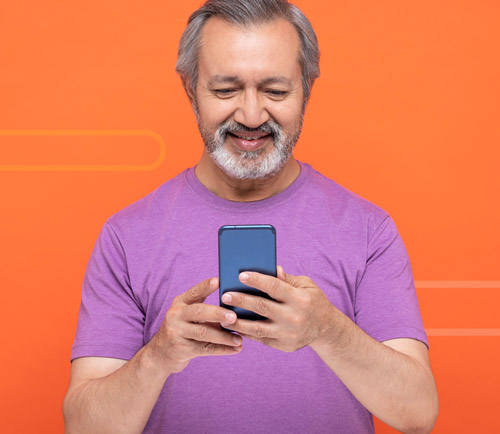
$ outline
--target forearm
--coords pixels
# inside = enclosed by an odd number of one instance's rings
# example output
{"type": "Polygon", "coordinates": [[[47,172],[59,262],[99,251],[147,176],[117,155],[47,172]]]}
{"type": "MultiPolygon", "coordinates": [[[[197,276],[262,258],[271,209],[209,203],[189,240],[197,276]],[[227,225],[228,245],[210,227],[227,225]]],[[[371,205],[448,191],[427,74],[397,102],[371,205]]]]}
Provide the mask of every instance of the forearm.
{"type": "Polygon", "coordinates": [[[335,326],[321,342],[314,343],[310,346],[335,373],[351,392],[370,412],[389,425],[405,433],[427,433],[432,429],[437,413],[437,395],[433,376],[431,370],[414,358],[393,349],[373,339],[358,327],[348,318],[336,309],[334,322],[335,326]]]}
{"type": "Polygon", "coordinates": [[[160,367],[156,361],[151,357],[151,349],[147,346],[139,351],[133,358],[111,374],[105,377],[89,380],[78,385],[74,389],[69,391],[64,401],[63,410],[66,430],[66,434],[92,433],[96,434],[105,433],[122,434],[142,433],[169,373],[160,367]]]}

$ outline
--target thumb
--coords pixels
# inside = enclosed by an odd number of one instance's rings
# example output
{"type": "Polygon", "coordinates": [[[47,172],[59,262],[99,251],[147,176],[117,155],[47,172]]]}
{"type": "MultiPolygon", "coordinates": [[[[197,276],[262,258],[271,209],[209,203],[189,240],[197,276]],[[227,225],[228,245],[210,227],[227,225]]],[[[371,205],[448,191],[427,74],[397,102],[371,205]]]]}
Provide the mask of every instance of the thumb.
{"type": "Polygon", "coordinates": [[[281,266],[277,266],[277,277],[281,280],[291,285],[292,286],[294,286],[294,282],[296,281],[295,276],[287,274],[286,274],[281,266]]]}
{"type": "Polygon", "coordinates": [[[185,304],[189,304],[200,303],[204,302],[207,296],[215,291],[218,287],[219,283],[217,278],[209,278],[194,286],[187,291],[182,295],[182,300],[185,304]]]}

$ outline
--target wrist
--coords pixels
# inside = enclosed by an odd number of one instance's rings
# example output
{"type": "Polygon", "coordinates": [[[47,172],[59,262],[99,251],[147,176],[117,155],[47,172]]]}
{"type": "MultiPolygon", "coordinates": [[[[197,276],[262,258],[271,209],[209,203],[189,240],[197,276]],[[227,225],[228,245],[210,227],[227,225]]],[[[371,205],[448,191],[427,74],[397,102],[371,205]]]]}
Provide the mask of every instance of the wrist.
{"type": "Polygon", "coordinates": [[[161,344],[159,343],[156,334],[147,345],[142,348],[141,361],[145,368],[158,376],[167,378],[174,370],[171,366],[172,364],[168,357],[165,355],[165,351],[161,344]]]}
{"type": "Polygon", "coordinates": [[[317,338],[309,345],[313,350],[318,353],[326,350],[339,349],[341,348],[346,340],[349,318],[347,317],[338,309],[332,305],[324,326],[321,328],[317,338]]]}

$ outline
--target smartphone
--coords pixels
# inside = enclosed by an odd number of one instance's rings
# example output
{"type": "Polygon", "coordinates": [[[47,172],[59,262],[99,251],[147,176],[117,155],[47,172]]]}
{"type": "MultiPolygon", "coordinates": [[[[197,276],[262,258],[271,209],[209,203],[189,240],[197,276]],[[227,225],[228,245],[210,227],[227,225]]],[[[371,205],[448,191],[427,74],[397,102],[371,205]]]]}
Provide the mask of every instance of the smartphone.
{"type": "Polygon", "coordinates": [[[234,311],[239,318],[253,320],[264,320],[268,318],[242,308],[225,305],[222,301],[222,295],[226,292],[235,291],[263,297],[273,300],[267,293],[245,285],[239,281],[239,274],[244,271],[254,271],[276,277],[276,232],[275,227],[267,225],[245,225],[223,226],[219,229],[218,236],[219,268],[219,298],[220,306],[234,311]]]}

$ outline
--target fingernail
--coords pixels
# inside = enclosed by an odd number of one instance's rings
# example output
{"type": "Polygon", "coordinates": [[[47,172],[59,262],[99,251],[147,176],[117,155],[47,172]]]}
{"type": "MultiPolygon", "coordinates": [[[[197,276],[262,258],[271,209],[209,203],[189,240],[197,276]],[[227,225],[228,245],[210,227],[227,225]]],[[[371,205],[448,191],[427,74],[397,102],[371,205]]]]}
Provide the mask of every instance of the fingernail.
{"type": "Polygon", "coordinates": [[[226,319],[230,322],[232,322],[236,320],[236,316],[235,313],[229,312],[231,313],[226,313],[225,318],[226,316],[226,319]]]}
{"type": "Polygon", "coordinates": [[[215,287],[215,286],[217,282],[217,278],[212,278],[209,282],[209,286],[211,287],[215,287]]]}
{"type": "Polygon", "coordinates": [[[240,280],[241,281],[245,281],[249,279],[249,274],[244,272],[242,274],[241,272],[239,276],[240,280]]]}
{"type": "Polygon", "coordinates": [[[232,297],[231,295],[226,293],[222,297],[222,301],[226,303],[228,303],[232,301],[232,297]]]}
{"type": "Polygon", "coordinates": [[[233,342],[238,345],[240,345],[242,342],[242,338],[239,336],[233,336],[233,342]]]}

